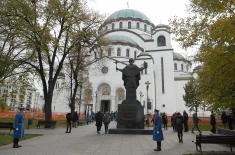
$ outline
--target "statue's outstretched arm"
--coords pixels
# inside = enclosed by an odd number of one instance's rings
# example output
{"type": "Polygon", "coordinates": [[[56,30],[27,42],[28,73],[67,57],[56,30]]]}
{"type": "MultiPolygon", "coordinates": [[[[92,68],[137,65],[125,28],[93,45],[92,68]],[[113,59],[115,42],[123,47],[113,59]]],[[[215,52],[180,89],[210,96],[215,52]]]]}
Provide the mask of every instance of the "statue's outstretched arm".
{"type": "Polygon", "coordinates": [[[123,72],[123,69],[121,69],[117,67],[116,68],[117,71],[123,72]]]}
{"type": "Polygon", "coordinates": [[[147,62],[144,61],[143,67],[140,68],[140,71],[145,70],[143,69],[147,69],[148,65],[147,62]]]}

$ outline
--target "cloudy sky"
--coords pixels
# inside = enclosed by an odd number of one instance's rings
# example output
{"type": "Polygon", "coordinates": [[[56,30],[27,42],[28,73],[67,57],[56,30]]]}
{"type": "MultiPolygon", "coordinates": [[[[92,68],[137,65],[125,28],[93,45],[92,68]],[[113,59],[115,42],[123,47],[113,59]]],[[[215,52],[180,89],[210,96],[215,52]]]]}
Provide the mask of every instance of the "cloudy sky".
{"type": "MultiPolygon", "coordinates": [[[[185,17],[187,14],[186,9],[187,11],[187,5],[189,4],[189,0],[88,0],[88,5],[95,10],[102,14],[106,15],[107,18],[110,15],[115,11],[128,8],[128,3],[130,9],[134,9],[138,10],[146,15],[155,25],[160,24],[166,24],[170,23],[168,21],[169,19],[175,17],[173,16],[185,17]]],[[[175,52],[179,52],[185,56],[191,55],[191,52],[187,52],[179,47],[179,46],[174,40],[172,43],[173,47],[175,50],[175,52]]]]}

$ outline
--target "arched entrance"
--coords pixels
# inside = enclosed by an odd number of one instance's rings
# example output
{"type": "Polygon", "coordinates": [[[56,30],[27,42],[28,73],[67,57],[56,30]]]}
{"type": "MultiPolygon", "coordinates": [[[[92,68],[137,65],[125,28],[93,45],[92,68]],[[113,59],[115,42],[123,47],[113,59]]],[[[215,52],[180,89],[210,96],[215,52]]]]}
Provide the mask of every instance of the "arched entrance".
{"type": "Polygon", "coordinates": [[[112,105],[111,100],[112,102],[111,93],[111,88],[109,84],[105,83],[101,84],[98,88],[99,103],[98,101],[99,110],[104,113],[106,112],[110,112],[111,110],[111,103],[112,105]]]}

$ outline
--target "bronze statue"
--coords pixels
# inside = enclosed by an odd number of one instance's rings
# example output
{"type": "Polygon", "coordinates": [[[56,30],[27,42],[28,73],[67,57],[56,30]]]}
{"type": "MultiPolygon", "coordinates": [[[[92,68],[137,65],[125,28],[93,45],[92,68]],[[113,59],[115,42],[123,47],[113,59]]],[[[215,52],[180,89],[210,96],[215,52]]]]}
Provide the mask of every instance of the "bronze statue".
{"type": "Polygon", "coordinates": [[[147,68],[147,64],[148,63],[144,62],[144,66],[140,68],[134,64],[134,59],[130,58],[129,61],[130,64],[125,67],[126,68],[120,69],[116,67],[116,71],[117,70],[121,72],[122,72],[122,80],[124,81],[124,85],[126,90],[126,100],[136,100],[136,89],[137,89],[139,85],[140,75],[140,71],[141,71],[147,68]]]}

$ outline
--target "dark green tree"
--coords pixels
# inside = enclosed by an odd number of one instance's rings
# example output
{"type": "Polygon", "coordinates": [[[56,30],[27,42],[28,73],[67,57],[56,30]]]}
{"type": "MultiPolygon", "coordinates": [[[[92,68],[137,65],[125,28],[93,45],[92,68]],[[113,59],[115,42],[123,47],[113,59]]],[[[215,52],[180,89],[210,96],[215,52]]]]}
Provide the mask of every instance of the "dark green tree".
{"type": "Polygon", "coordinates": [[[183,98],[185,102],[185,104],[189,109],[189,111],[193,111],[197,113],[198,112],[198,108],[200,107],[202,102],[201,101],[199,95],[198,89],[198,85],[197,81],[193,79],[194,80],[191,80],[186,84],[184,88],[185,92],[185,96],[184,94],[183,98]]]}
{"type": "Polygon", "coordinates": [[[191,0],[188,9],[190,15],[186,18],[179,18],[177,17],[171,21],[172,32],[174,32],[176,40],[180,42],[181,46],[185,48],[192,47],[198,49],[198,53],[195,57],[195,61],[199,62],[202,66],[202,70],[198,73],[199,77],[198,81],[199,85],[200,96],[205,102],[208,106],[215,110],[221,108],[235,107],[235,38],[235,0],[191,0]]]}

